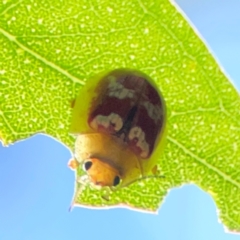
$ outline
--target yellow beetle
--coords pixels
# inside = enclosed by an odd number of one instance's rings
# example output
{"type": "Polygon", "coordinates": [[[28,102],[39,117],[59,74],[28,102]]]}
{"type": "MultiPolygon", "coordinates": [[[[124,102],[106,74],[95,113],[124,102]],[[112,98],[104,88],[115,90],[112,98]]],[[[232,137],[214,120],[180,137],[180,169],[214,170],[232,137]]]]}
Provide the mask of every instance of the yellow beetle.
{"type": "Polygon", "coordinates": [[[138,180],[156,172],[156,163],[163,146],[164,139],[166,134],[166,107],[164,99],[153,80],[140,71],[128,69],[118,69],[108,72],[102,73],[89,80],[81,90],[73,105],[73,114],[70,132],[76,135],[74,159],[70,160],[69,167],[75,170],[79,167],[83,167],[87,174],[77,179],[84,184],[90,183],[94,186],[106,187],[124,187],[138,180]]]}

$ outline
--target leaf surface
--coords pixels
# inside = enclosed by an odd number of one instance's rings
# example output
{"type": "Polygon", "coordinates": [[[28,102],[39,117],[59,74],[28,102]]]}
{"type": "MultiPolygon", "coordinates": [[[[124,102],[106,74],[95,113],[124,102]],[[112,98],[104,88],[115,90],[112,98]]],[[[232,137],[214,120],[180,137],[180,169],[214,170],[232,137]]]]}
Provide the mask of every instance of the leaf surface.
{"type": "Polygon", "coordinates": [[[202,41],[172,3],[167,0],[145,1],[138,0],[128,1],[123,0],[109,1],[77,1],[69,0],[41,1],[21,0],[17,1],[1,1],[0,7],[0,139],[6,145],[38,133],[44,133],[55,138],[71,149],[74,145],[74,137],[69,134],[71,115],[70,102],[77,94],[86,81],[99,72],[122,67],[133,68],[143,71],[156,81],[166,100],[168,111],[168,132],[167,143],[163,155],[159,157],[159,171],[167,177],[163,179],[149,179],[141,181],[119,191],[111,193],[109,202],[102,198],[102,191],[94,190],[87,187],[81,195],[76,197],[76,202],[82,205],[100,207],[117,205],[121,203],[134,208],[152,211],[157,209],[170,188],[193,182],[212,195],[220,212],[220,218],[230,230],[240,231],[240,99],[239,94],[226,77],[202,41]]]}

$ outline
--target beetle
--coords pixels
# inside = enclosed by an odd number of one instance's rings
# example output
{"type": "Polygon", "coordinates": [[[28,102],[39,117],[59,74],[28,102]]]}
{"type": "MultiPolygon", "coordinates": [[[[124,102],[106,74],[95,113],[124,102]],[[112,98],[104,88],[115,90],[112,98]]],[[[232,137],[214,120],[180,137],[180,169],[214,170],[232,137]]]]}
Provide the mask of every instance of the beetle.
{"type": "Polygon", "coordinates": [[[74,148],[75,156],[69,163],[69,167],[76,171],[80,166],[87,174],[76,180],[84,185],[89,183],[94,186],[99,187],[116,187],[120,188],[125,187],[139,179],[141,179],[152,173],[155,174],[158,157],[163,148],[163,144],[166,134],[166,106],[164,98],[153,80],[144,73],[137,70],[127,69],[116,69],[111,71],[101,73],[89,80],[81,90],[78,96],[72,105],[73,109],[70,132],[76,135],[75,150],[74,148]]]}

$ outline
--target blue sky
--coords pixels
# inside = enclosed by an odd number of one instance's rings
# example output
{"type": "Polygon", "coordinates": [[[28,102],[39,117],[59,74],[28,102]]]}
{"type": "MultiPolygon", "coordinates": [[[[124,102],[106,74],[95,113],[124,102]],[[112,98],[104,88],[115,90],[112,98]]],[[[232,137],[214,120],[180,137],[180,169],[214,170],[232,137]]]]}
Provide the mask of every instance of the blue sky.
{"type": "MultiPolygon", "coordinates": [[[[190,185],[172,190],[169,194],[157,215],[142,213],[125,209],[98,210],[75,208],[71,213],[67,212],[73,193],[74,174],[66,166],[68,160],[71,156],[70,152],[62,145],[51,138],[41,135],[37,135],[6,148],[0,147],[0,240],[56,240],[99,239],[109,240],[132,239],[156,240],[160,239],[173,240],[240,240],[240,235],[226,234],[222,225],[218,222],[215,204],[210,196],[194,185],[190,185]]],[[[240,91],[240,70],[239,66],[240,60],[240,0],[178,0],[177,2],[204,38],[225,70],[240,91]]]]}

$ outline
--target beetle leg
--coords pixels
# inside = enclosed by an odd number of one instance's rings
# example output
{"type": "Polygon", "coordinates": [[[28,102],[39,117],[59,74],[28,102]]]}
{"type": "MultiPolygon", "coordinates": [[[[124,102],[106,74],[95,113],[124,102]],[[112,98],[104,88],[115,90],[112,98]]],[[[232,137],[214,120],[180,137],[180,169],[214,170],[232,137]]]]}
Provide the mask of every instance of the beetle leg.
{"type": "Polygon", "coordinates": [[[117,191],[119,189],[115,187],[107,187],[106,189],[106,193],[101,196],[105,201],[109,201],[110,199],[110,194],[113,192],[117,191]]]}
{"type": "Polygon", "coordinates": [[[157,174],[158,170],[157,165],[156,165],[152,168],[152,172],[155,176],[157,174]]]}
{"type": "Polygon", "coordinates": [[[78,168],[79,164],[79,162],[74,158],[73,158],[69,160],[68,165],[69,168],[74,171],[78,168]]]}
{"type": "Polygon", "coordinates": [[[110,199],[110,193],[109,188],[106,193],[101,196],[105,201],[109,201],[110,199]]]}
{"type": "Polygon", "coordinates": [[[70,101],[70,107],[73,108],[74,108],[76,100],[76,98],[75,98],[71,100],[70,101]]]}

